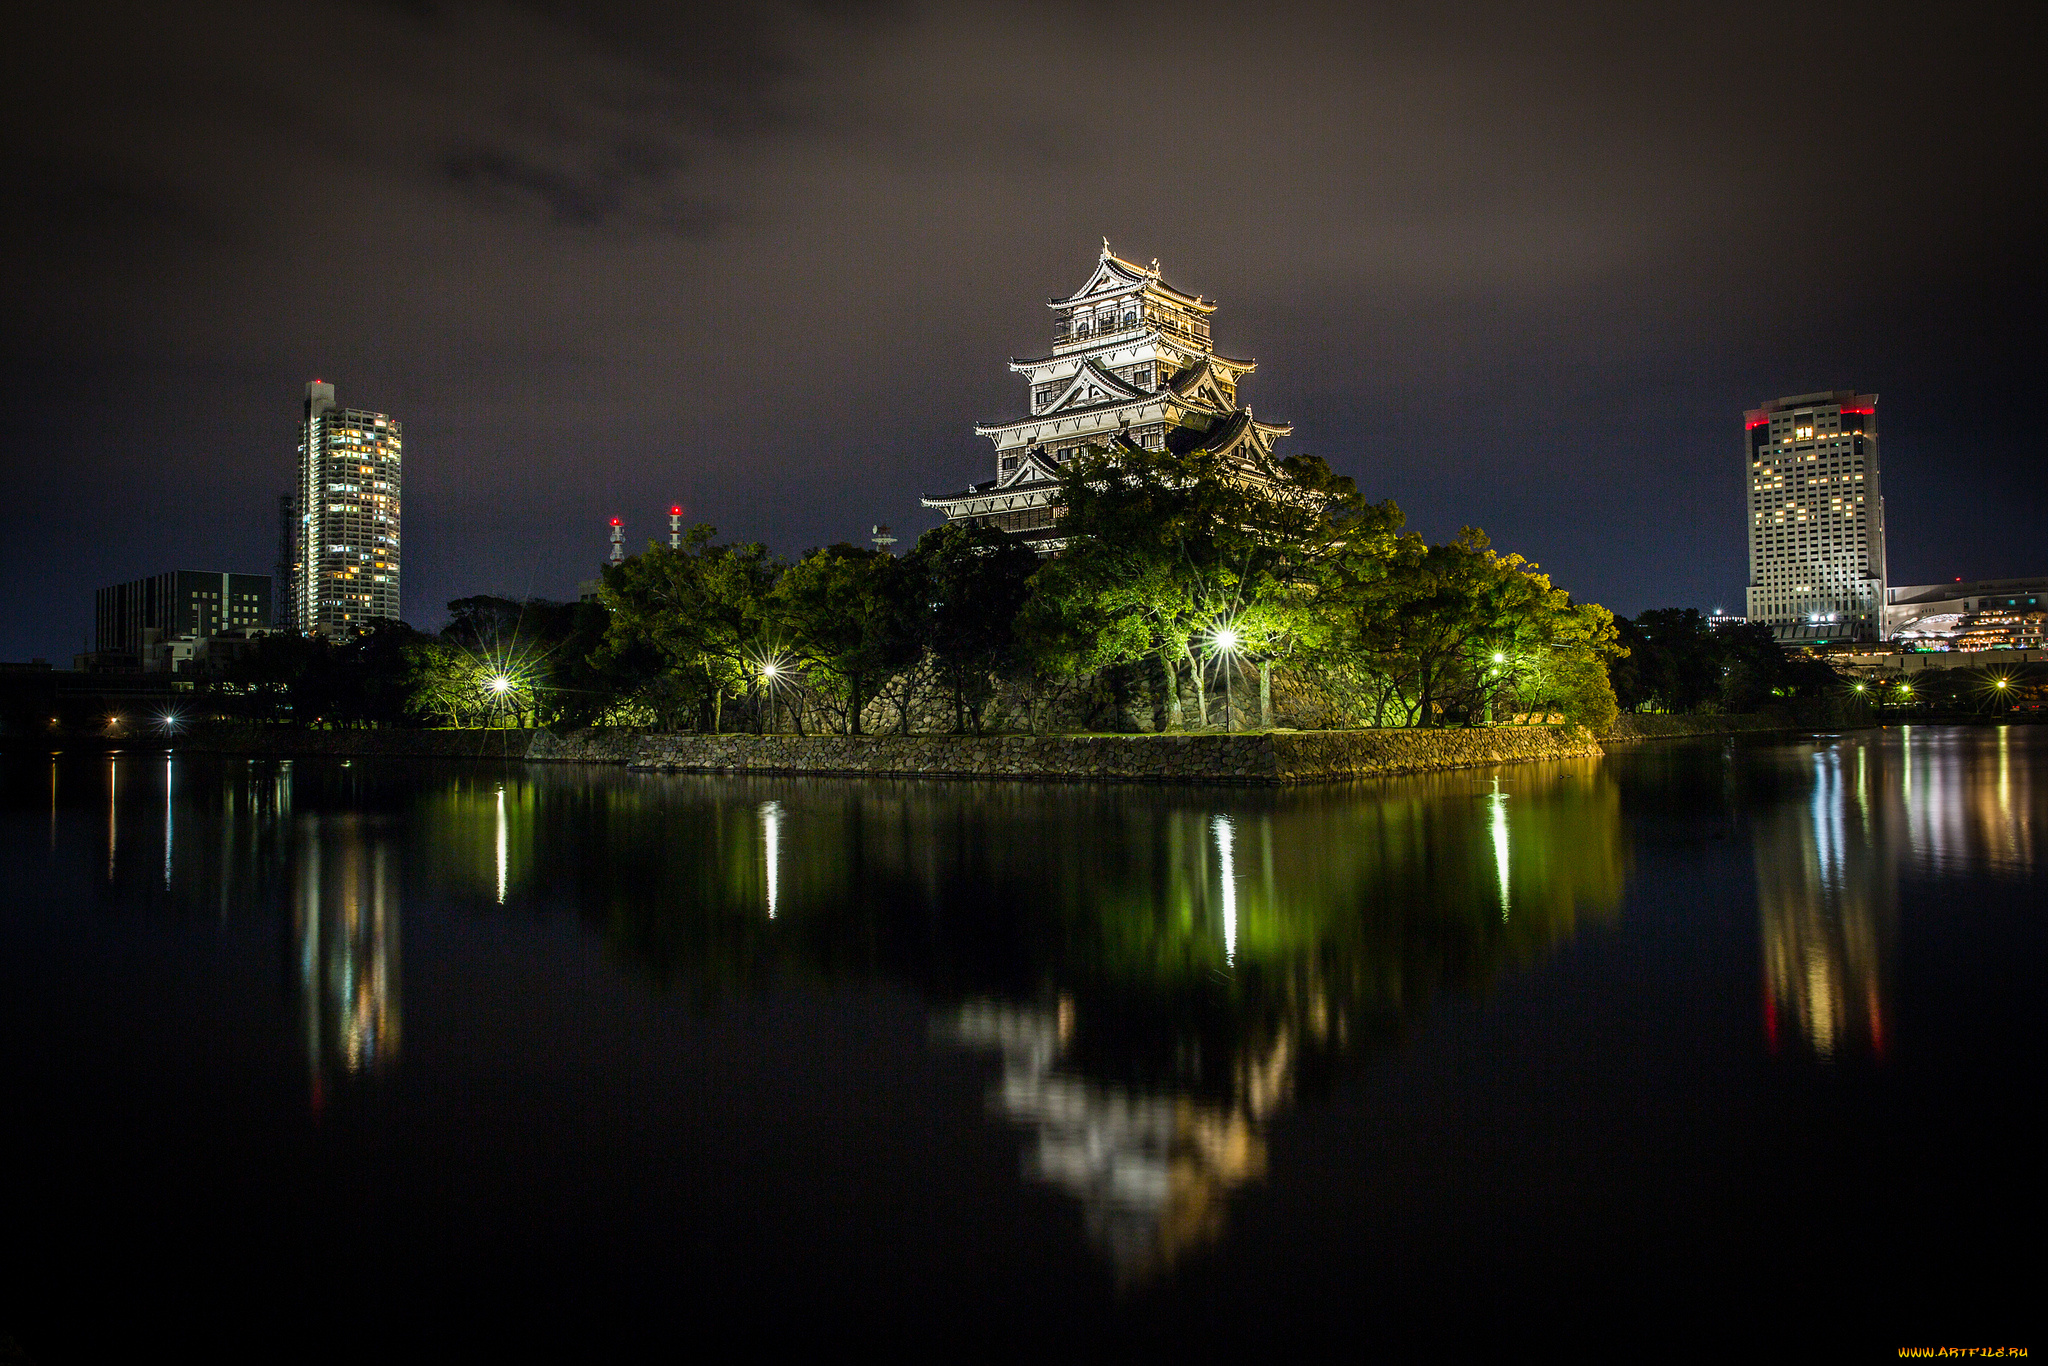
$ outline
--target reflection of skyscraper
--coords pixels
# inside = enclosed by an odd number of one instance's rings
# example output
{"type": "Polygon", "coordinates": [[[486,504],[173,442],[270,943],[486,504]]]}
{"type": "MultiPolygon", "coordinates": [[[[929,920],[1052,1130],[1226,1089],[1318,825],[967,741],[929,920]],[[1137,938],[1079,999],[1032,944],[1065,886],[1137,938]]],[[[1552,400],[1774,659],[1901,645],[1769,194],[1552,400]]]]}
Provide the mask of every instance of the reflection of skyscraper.
{"type": "Polygon", "coordinates": [[[358,815],[321,819],[308,818],[300,827],[292,925],[308,1062],[316,1108],[323,1100],[325,1079],[330,1073],[373,1074],[386,1070],[396,1058],[400,1035],[398,963],[399,895],[388,842],[373,836],[358,815]]]}
{"type": "Polygon", "coordinates": [[[1833,1061],[1849,1046],[1864,1044],[1881,1056],[1885,1046],[1885,960],[1896,914],[1896,856],[1882,828],[1886,804],[1880,753],[1870,744],[1821,748],[1812,755],[1812,789],[1804,802],[1786,802],[1770,814],[1757,832],[1755,852],[1766,986],[1766,1028],[1774,1049],[1786,1030],[1795,1028],[1821,1059],[1833,1061]]]}

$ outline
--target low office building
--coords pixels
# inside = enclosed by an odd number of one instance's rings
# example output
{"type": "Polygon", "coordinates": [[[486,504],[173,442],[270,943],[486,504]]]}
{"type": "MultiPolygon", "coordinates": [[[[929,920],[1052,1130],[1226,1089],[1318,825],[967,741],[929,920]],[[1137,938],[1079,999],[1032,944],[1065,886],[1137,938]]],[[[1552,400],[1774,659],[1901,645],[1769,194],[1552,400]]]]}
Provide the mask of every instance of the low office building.
{"type": "Polygon", "coordinates": [[[2048,577],[2022,578],[1895,587],[1888,590],[1885,611],[1885,639],[1897,641],[1906,648],[1933,649],[1967,648],[1951,644],[1965,634],[1965,621],[1995,615],[1999,627],[2034,636],[2038,648],[2040,632],[2038,618],[2048,607],[2048,577]],[[2035,619],[2030,633],[2027,629],[2029,616],[2035,619]]]}
{"type": "Polygon", "coordinates": [[[270,576],[196,571],[173,571],[99,589],[96,594],[94,659],[105,661],[133,659],[135,668],[173,670],[196,655],[198,643],[217,635],[267,628],[271,623],[271,580],[270,576]]]}

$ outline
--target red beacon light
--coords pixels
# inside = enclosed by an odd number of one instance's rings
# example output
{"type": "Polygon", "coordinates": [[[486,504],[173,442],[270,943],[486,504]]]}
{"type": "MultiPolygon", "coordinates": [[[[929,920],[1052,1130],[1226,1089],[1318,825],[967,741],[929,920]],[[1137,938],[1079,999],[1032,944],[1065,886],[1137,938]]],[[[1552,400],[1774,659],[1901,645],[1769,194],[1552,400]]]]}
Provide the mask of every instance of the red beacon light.
{"type": "Polygon", "coordinates": [[[673,505],[670,510],[670,515],[675,516],[681,515],[682,509],[680,505],[673,505]]]}
{"type": "Polygon", "coordinates": [[[622,519],[615,517],[610,520],[610,525],[617,527],[622,525],[622,519]]]}

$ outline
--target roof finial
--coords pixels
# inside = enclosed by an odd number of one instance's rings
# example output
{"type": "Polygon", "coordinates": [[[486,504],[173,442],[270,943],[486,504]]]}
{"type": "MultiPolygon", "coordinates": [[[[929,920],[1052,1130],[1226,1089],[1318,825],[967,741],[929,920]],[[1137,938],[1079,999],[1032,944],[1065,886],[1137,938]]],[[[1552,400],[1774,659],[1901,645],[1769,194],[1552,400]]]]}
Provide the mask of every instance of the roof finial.
{"type": "Polygon", "coordinates": [[[1158,258],[1152,258],[1150,264],[1150,272],[1152,276],[1157,277],[1161,275],[1161,267],[1158,258]]]}
{"type": "Polygon", "coordinates": [[[1112,254],[1109,240],[1105,235],[1102,239],[1102,255],[1103,259],[1108,259],[1112,254]]]}

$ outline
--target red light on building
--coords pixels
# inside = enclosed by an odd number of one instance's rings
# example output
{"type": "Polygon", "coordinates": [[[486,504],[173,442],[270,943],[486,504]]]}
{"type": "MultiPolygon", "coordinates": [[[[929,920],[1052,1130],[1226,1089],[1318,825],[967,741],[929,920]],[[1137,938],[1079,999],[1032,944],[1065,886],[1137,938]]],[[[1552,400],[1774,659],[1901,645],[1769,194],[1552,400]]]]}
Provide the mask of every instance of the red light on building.
{"type": "Polygon", "coordinates": [[[622,519],[615,517],[610,520],[610,525],[617,527],[622,525],[622,519]]]}
{"type": "Polygon", "coordinates": [[[1843,407],[1840,411],[1844,414],[1874,415],[1875,410],[1874,407],[1865,407],[1859,408],[1843,407]]]}
{"type": "Polygon", "coordinates": [[[1745,431],[1752,430],[1760,426],[1768,425],[1768,418],[1749,421],[1747,424],[1746,422],[1745,431]]]}
{"type": "Polygon", "coordinates": [[[670,515],[675,516],[681,515],[682,509],[680,505],[671,506],[670,515]]]}

